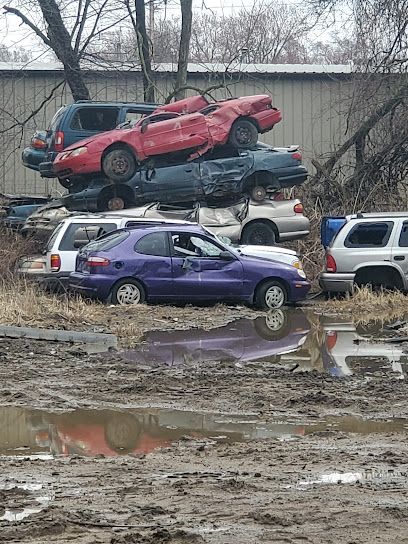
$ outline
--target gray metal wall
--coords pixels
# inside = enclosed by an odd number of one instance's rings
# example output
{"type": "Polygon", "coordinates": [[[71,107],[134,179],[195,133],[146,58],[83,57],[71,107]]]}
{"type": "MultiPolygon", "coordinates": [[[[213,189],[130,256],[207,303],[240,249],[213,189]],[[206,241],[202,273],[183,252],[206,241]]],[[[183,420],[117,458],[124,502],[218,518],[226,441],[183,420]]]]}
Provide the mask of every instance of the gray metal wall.
{"type": "MultiPolygon", "coordinates": [[[[276,146],[300,144],[307,162],[312,157],[326,152],[344,139],[345,125],[345,108],[350,87],[350,78],[344,75],[331,77],[326,74],[257,74],[251,73],[228,79],[228,87],[232,95],[239,96],[264,93],[271,94],[275,105],[283,111],[283,121],[260,139],[276,146]]],[[[39,107],[44,100],[52,93],[52,89],[62,80],[60,72],[25,71],[21,72],[0,72],[0,192],[56,195],[64,190],[57,183],[44,179],[21,165],[21,151],[27,145],[34,130],[46,128],[56,110],[62,105],[73,102],[68,88],[62,87],[55,92],[51,100],[22,127],[19,123],[39,107]]],[[[94,100],[142,101],[143,94],[140,74],[133,72],[95,72],[88,75],[89,87],[94,100]]],[[[189,84],[202,89],[223,81],[220,74],[190,74],[189,84]]],[[[157,97],[158,102],[172,90],[172,74],[159,74],[156,83],[162,95],[157,97]]],[[[222,98],[229,96],[225,89],[218,89],[213,95],[222,98]]]]}

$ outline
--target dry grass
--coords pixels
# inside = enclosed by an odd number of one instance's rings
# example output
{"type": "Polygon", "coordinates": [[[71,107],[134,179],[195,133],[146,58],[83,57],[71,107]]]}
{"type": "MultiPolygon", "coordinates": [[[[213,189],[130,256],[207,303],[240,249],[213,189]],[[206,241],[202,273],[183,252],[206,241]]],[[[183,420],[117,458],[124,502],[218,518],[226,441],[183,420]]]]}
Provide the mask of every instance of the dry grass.
{"type": "Polygon", "coordinates": [[[385,321],[398,318],[408,312],[407,307],[408,299],[406,295],[399,291],[384,291],[374,292],[370,289],[366,287],[356,288],[354,295],[338,300],[330,300],[323,304],[325,310],[333,311],[337,314],[346,314],[352,317],[354,322],[367,323],[370,321],[385,321]]]}
{"type": "Polygon", "coordinates": [[[0,227],[0,276],[4,281],[13,278],[16,265],[20,257],[27,255],[31,255],[39,252],[39,246],[37,242],[31,238],[25,238],[19,234],[6,229],[4,227],[0,227]]]}

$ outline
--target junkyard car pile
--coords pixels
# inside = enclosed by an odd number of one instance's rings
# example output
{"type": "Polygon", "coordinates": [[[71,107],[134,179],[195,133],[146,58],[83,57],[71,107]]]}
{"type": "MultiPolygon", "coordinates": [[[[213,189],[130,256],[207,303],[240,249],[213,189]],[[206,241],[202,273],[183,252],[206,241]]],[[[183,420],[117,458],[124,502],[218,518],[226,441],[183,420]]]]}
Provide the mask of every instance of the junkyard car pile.
{"type": "Polygon", "coordinates": [[[165,105],[80,102],[61,108],[54,117],[47,132],[37,131],[30,145],[23,153],[23,162],[27,167],[37,170],[45,177],[56,177],[69,192],[58,201],[52,201],[41,208],[36,202],[31,214],[13,225],[25,235],[33,235],[47,241],[44,255],[24,260],[19,267],[27,274],[40,270],[43,280],[67,284],[75,291],[120,304],[132,304],[149,300],[173,300],[186,297],[190,300],[240,300],[264,308],[274,308],[304,298],[310,287],[296,253],[288,249],[272,247],[275,243],[308,236],[309,224],[299,200],[284,200],[281,190],[303,183],[308,175],[297,147],[274,148],[258,142],[258,134],[272,129],[282,118],[267,94],[213,102],[199,95],[165,105]]]}

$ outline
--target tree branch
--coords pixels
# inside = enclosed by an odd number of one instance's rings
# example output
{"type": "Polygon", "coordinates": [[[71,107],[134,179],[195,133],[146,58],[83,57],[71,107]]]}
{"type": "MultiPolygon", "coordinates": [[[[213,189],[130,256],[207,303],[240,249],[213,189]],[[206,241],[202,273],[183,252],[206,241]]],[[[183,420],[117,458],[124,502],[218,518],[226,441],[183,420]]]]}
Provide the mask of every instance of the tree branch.
{"type": "Polygon", "coordinates": [[[41,40],[49,47],[51,47],[51,42],[43,32],[33,23],[20,11],[18,9],[7,6],[3,6],[5,13],[10,13],[15,15],[19,17],[23,23],[30,27],[41,40]]]}

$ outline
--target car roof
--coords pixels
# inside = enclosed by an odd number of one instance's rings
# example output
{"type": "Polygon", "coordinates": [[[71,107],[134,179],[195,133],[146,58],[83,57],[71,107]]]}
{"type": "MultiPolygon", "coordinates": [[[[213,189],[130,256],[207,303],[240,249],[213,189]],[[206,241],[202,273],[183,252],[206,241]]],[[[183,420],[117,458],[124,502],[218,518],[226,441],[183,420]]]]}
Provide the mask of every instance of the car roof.
{"type": "Polygon", "coordinates": [[[103,213],[89,213],[89,214],[85,212],[84,214],[78,214],[70,216],[64,219],[64,222],[69,222],[80,221],[91,222],[103,220],[112,220],[121,219],[135,221],[156,223],[161,225],[166,223],[171,224],[190,225],[194,225],[194,223],[188,221],[173,219],[157,218],[153,218],[141,216],[134,216],[130,214],[113,213],[109,212],[105,214],[103,213]]]}
{"type": "Polygon", "coordinates": [[[138,108],[146,106],[147,110],[148,109],[156,108],[160,106],[160,104],[153,103],[137,102],[129,102],[121,101],[123,102],[107,101],[96,101],[80,100],[66,106],[68,107],[81,106],[85,105],[91,107],[106,106],[121,106],[138,107],[138,108]]]}
{"type": "Polygon", "coordinates": [[[408,211],[404,212],[381,212],[359,213],[345,216],[347,221],[362,219],[370,219],[377,218],[381,219],[392,218],[408,217],[408,211]]]}

